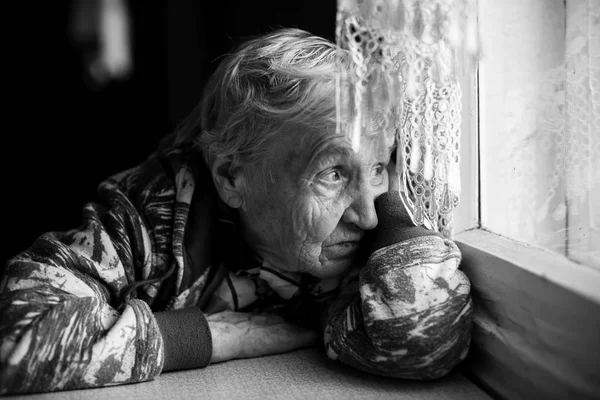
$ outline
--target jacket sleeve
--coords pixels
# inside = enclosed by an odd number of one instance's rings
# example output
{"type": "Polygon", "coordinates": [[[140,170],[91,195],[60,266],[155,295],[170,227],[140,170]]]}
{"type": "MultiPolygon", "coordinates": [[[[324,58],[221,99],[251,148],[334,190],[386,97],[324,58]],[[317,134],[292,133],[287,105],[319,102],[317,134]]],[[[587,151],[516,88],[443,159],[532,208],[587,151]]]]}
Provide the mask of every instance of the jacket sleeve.
{"type": "Polygon", "coordinates": [[[470,284],[463,272],[458,269],[461,258],[460,251],[454,243],[422,227],[415,227],[409,219],[397,193],[386,193],[377,200],[376,207],[380,221],[375,233],[373,252],[363,268],[347,278],[337,299],[330,308],[325,320],[325,347],[328,357],[373,374],[393,377],[422,380],[439,378],[450,372],[467,354],[469,346],[472,316],[472,302],[470,296],[470,284]]]}
{"type": "MultiPolygon", "coordinates": [[[[31,247],[8,261],[0,285],[0,394],[51,391],[93,387],[150,380],[162,371],[165,346],[159,320],[172,322],[174,314],[152,313],[149,302],[159,289],[159,282],[141,287],[131,295],[125,296],[131,285],[164,275],[172,262],[159,247],[167,247],[159,230],[168,230],[168,225],[150,224],[152,209],[158,215],[170,209],[158,205],[173,203],[173,190],[167,190],[147,208],[149,212],[141,216],[119,182],[109,181],[100,186],[103,204],[89,203],[84,207],[82,227],[71,231],[47,233],[36,240],[31,247]]],[[[204,318],[199,311],[195,317],[202,323],[204,318]]],[[[179,322],[191,316],[183,314],[179,322]]]]}

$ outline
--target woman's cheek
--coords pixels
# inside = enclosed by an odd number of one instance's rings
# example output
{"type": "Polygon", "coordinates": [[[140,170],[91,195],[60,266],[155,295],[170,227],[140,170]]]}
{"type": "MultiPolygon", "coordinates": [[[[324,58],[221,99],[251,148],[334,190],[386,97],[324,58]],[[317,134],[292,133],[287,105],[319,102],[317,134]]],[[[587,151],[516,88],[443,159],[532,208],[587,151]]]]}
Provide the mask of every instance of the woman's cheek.
{"type": "Polygon", "coordinates": [[[338,198],[334,199],[325,199],[327,200],[320,199],[315,202],[315,211],[313,214],[313,225],[316,238],[315,242],[322,243],[331,235],[338,225],[342,217],[345,208],[343,199],[338,198]]]}
{"type": "Polygon", "coordinates": [[[304,196],[296,201],[292,210],[292,224],[294,231],[294,236],[304,245],[311,243],[316,244],[322,242],[328,235],[327,231],[330,229],[332,230],[336,227],[329,228],[329,224],[330,217],[328,207],[321,199],[313,196],[304,196]]]}
{"type": "Polygon", "coordinates": [[[315,231],[315,221],[318,221],[320,210],[311,199],[311,197],[301,193],[297,197],[291,208],[291,220],[292,234],[295,239],[297,245],[301,245],[309,241],[311,241],[315,231]]]}

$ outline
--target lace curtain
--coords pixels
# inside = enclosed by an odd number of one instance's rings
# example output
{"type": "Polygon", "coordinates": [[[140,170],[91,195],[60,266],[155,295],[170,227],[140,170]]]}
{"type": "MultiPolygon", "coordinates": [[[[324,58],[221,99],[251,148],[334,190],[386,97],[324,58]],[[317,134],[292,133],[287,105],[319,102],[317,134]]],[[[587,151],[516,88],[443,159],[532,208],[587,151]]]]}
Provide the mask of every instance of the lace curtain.
{"type": "Polygon", "coordinates": [[[472,58],[473,66],[480,54],[475,0],[338,0],[336,40],[339,46],[350,53],[350,71],[346,69],[347,64],[340,61],[337,96],[338,112],[338,131],[346,134],[356,151],[359,147],[361,134],[376,134],[382,152],[395,140],[397,144],[396,163],[400,181],[400,195],[414,223],[439,231],[450,238],[452,230],[452,211],[459,202],[460,188],[459,157],[461,92],[457,81],[458,61],[464,58],[463,53],[472,58]]]}

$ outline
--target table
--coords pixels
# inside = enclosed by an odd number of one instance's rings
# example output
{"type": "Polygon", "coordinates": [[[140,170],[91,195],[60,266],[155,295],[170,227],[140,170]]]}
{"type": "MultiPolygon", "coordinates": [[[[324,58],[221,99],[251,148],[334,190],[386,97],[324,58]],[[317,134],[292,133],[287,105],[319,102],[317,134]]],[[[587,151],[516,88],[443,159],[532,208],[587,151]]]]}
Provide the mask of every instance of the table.
{"type": "Polygon", "coordinates": [[[158,376],[154,381],[101,388],[19,396],[6,396],[5,399],[42,399],[53,400],[96,399],[100,400],[135,399],[147,400],[158,399],[186,399],[190,398],[207,399],[350,399],[384,399],[407,400],[433,399],[490,400],[489,396],[458,371],[438,380],[422,382],[381,377],[367,374],[328,359],[314,347],[283,354],[258,358],[237,360],[212,365],[203,369],[168,372],[158,376]]]}

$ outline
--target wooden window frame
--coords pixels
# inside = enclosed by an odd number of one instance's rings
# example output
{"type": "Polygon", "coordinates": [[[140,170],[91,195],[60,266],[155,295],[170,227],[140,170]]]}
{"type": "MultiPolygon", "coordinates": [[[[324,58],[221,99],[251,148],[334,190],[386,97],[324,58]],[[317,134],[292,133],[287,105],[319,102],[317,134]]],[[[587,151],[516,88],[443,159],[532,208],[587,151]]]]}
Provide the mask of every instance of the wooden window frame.
{"type": "Polygon", "coordinates": [[[475,382],[494,396],[501,399],[585,399],[600,398],[600,271],[574,262],[554,252],[504,237],[484,229],[481,225],[479,171],[480,103],[485,100],[478,96],[479,68],[475,72],[464,69],[459,76],[463,96],[462,101],[461,173],[462,185],[461,202],[455,211],[454,239],[464,256],[460,267],[470,278],[475,309],[471,351],[464,365],[464,372],[475,382]]]}

